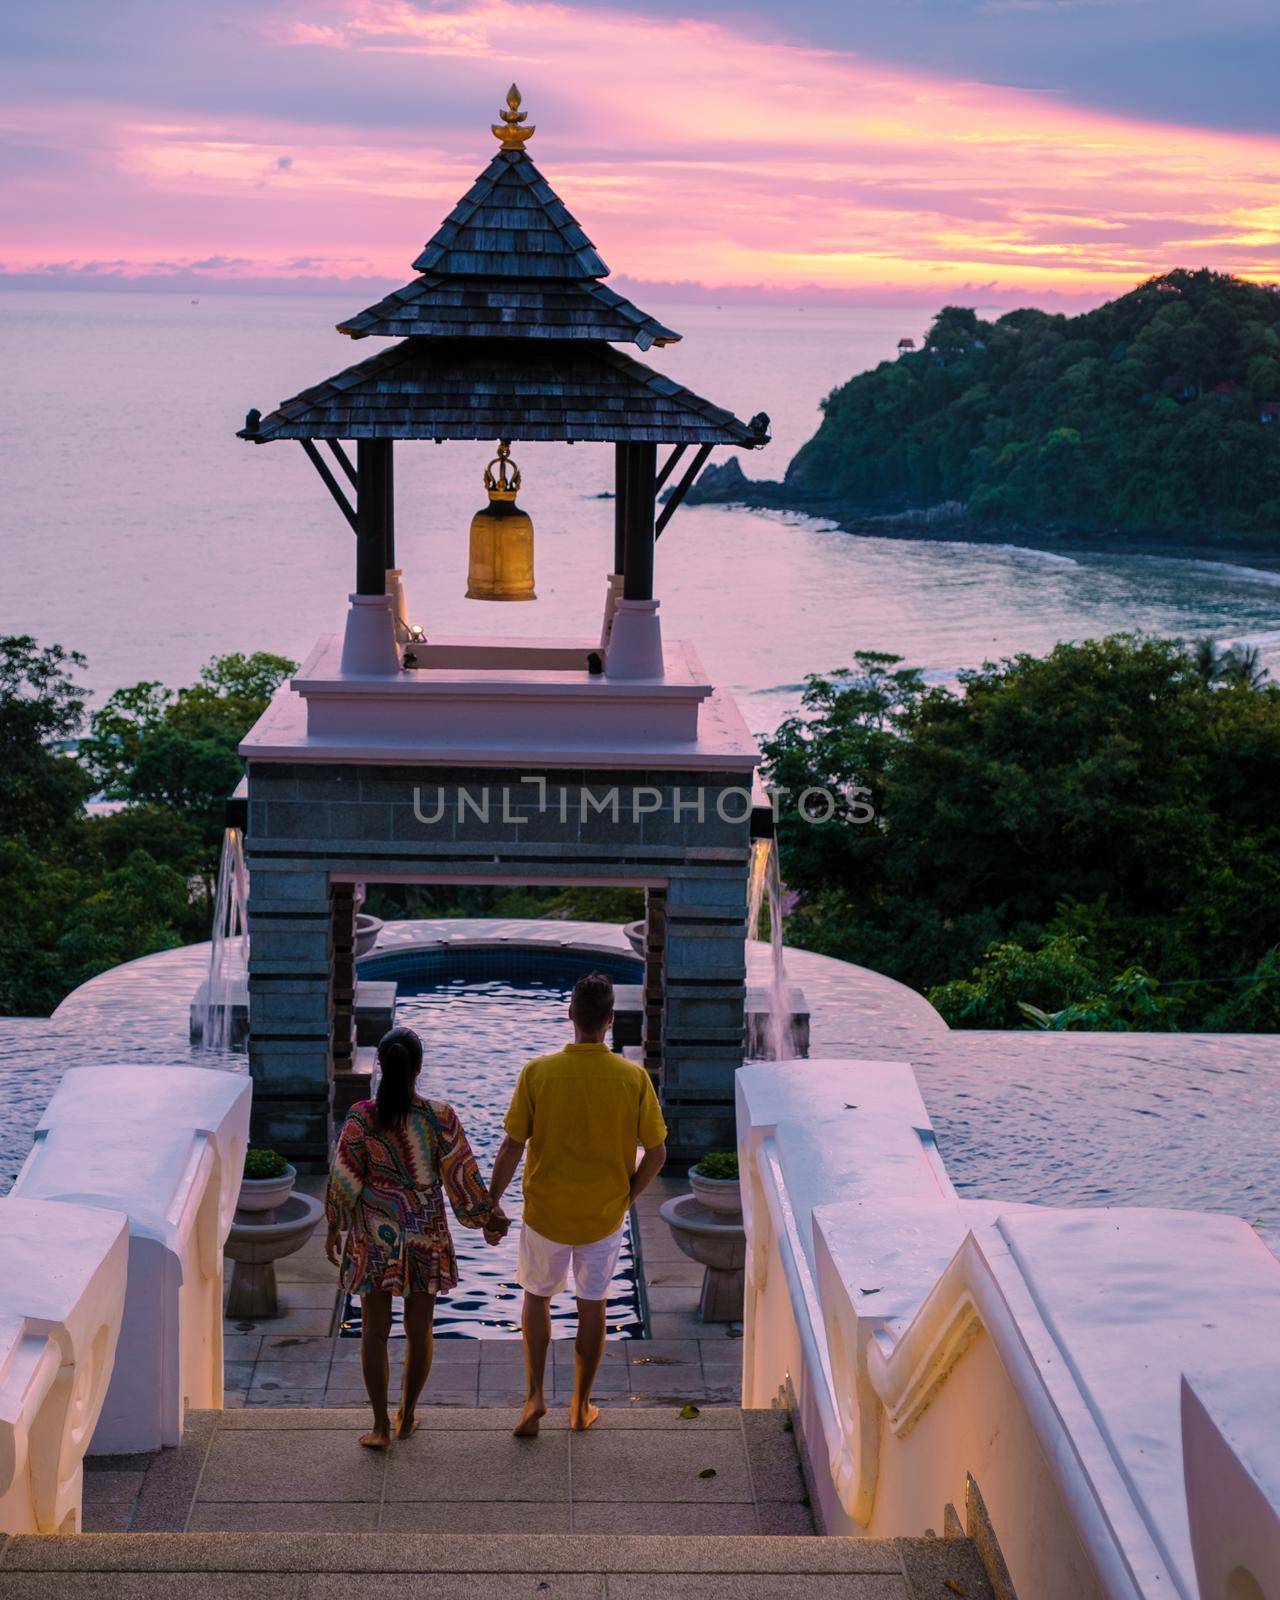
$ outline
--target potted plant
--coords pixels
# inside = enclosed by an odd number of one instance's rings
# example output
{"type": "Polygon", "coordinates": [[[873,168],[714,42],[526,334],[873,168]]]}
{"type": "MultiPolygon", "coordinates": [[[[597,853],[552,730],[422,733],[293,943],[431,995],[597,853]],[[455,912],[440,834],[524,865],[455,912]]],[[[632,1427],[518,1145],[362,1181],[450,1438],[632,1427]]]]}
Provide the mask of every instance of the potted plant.
{"type": "Polygon", "coordinates": [[[246,1153],[244,1169],[238,1202],[239,1210],[254,1212],[274,1210],[286,1200],[292,1190],[297,1176],[296,1169],[274,1150],[250,1148],[246,1153]]]}
{"type": "Polygon", "coordinates": [[[723,1213],[740,1213],[741,1201],[738,1160],[737,1153],[732,1151],[717,1151],[706,1154],[689,1170],[690,1185],[697,1200],[712,1211],[723,1213]]]}

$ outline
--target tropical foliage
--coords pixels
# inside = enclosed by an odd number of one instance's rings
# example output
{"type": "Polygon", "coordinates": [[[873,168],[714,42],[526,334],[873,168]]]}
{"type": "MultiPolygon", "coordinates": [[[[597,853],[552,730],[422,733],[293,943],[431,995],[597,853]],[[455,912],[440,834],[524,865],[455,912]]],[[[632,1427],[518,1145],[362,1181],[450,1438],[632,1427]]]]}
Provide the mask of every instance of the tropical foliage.
{"type": "Polygon", "coordinates": [[[242,773],[236,747],[293,663],[269,655],[223,657],[205,668],[197,685],[174,693],[150,682],[119,691],[88,719],[88,731],[73,754],[76,738],[86,727],[86,696],[75,680],[84,658],[55,646],[42,648],[28,635],[0,638],[0,894],[6,911],[0,923],[0,1014],[48,1014],[70,989],[113,964],[208,936],[225,801],[242,773]],[[114,810],[87,812],[85,803],[95,792],[124,804],[114,810]]]}
{"type": "Polygon", "coordinates": [[[779,830],[783,875],[801,901],[786,930],[790,941],[872,967],[925,991],[954,1026],[1265,1029],[1280,1023],[1280,775],[1280,688],[1261,681],[1256,669],[1165,640],[1120,636],[1058,647],[1043,659],[1024,655],[962,675],[959,692],[929,686],[894,657],[862,653],[848,670],[808,680],[801,713],[785,722],[766,747],[770,783],[796,793],[824,787],[840,796],[832,821],[813,825],[782,804],[779,830]]]}
{"type": "Polygon", "coordinates": [[[945,307],[937,316],[921,349],[853,378],[826,398],[821,426],[788,467],[786,488],[802,498],[827,496],[866,507],[960,501],[977,517],[1143,534],[1232,533],[1280,541],[1280,293],[1226,275],[1177,269],[1085,314],[1069,317],[1025,308],[985,322],[971,308],[945,307]]]}
{"type": "MultiPolygon", "coordinates": [[[[208,937],[227,799],[244,773],[237,746],[295,664],[269,653],[225,655],[208,663],[195,684],[174,691],[153,680],[119,689],[89,716],[76,675],[85,665],[82,656],[17,635],[0,639],[0,890],[6,913],[0,924],[0,1014],[48,1014],[74,986],[123,961],[208,937]]],[[[582,886],[572,889],[402,886],[372,890],[367,906],[380,915],[475,915],[569,917],[626,922],[644,916],[643,890],[582,886]]]]}

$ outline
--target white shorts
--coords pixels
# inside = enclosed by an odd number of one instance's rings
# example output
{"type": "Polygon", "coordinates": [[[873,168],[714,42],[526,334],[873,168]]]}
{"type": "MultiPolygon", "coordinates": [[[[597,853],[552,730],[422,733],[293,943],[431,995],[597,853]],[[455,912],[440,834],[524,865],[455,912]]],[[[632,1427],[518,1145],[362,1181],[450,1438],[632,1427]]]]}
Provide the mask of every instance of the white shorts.
{"type": "Polygon", "coordinates": [[[518,1246],[517,1280],[522,1288],[533,1295],[549,1298],[565,1289],[571,1265],[575,1296],[582,1300],[602,1301],[607,1299],[611,1280],[616,1270],[622,1243],[622,1228],[600,1240],[586,1245],[565,1245],[546,1239],[522,1221],[518,1246]]]}

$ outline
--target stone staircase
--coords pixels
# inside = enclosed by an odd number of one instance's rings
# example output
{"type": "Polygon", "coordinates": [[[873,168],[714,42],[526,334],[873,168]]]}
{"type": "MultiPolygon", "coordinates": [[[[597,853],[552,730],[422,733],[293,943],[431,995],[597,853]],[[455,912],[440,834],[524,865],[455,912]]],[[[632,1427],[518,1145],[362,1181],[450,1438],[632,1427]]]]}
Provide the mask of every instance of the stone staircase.
{"type": "Polygon", "coordinates": [[[993,1600],[977,1551],[967,1538],[868,1540],[817,1537],[787,1414],[705,1406],[693,1417],[665,1407],[608,1408],[585,1436],[568,1432],[563,1408],[554,1408],[535,1442],[511,1438],[515,1413],[505,1408],[425,1407],[418,1433],[381,1454],[361,1450],[354,1435],[368,1423],[365,1410],[254,1408],[194,1414],[177,1451],[92,1461],[86,1475],[86,1527],[116,1530],[63,1537],[13,1537],[0,1548],[0,1597],[10,1600],[246,1600],[363,1600],[364,1595],[501,1600],[525,1595],[555,1600],[931,1600],[993,1600]]]}
{"type": "Polygon", "coordinates": [[[968,1540],[871,1540],[749,1536],[622,1536],[530,1534],[258,1534],[92,1535],[12,1538],[0,1553],[0,1591],[7,1600],[262,1600],[387,1600],[520,1600],[810,1600],[991,1600],[982,1570],[968,1540]]]}

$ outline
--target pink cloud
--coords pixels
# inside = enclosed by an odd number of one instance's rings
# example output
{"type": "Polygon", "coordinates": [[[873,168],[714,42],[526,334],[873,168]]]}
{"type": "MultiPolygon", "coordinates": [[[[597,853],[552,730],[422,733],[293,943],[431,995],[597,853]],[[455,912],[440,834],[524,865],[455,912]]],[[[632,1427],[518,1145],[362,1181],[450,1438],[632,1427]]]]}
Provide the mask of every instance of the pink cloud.
{"type": "Polygon", "coordinates": [[[143,272],[150,261],[227,262],[213,271],[254,278],[294,272],[403,279],[414,253],[495,148],[486,131],[511,75],[519,78],[537,133],[531,151],[616,270],[640,280],[681,279],[745,291],[754,285],[848,294],[885,286],[935,297],[948,285],[988,284],[996,294],[1106,294],[1169,264],[1210,265],[1263,277],[1280,276],[1280,198],[1275,179],[1280,140],[1123,119],[1022,91],[927,76],[721,24],[561,4],[475,0],[432,8],[398,0],[321,0],[300,17],[282,9],[262,23],[260,45],[279,74],[301,78],[339,55],[351,84],[374,98],[380,82],[420,76],[423,107],[439,92],[475,111],[422,129],[373,118],[296,121],[243,111],[178,117],[140,105],[34,103],[0,112],[0,133],[61,154],[21,173],[1,216],[11,271],[57,256],[119,258],[143,272]]]}

